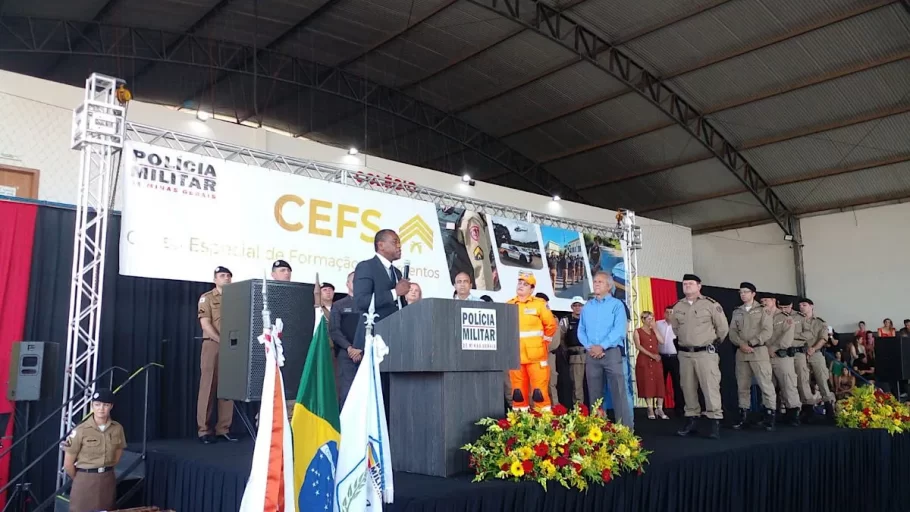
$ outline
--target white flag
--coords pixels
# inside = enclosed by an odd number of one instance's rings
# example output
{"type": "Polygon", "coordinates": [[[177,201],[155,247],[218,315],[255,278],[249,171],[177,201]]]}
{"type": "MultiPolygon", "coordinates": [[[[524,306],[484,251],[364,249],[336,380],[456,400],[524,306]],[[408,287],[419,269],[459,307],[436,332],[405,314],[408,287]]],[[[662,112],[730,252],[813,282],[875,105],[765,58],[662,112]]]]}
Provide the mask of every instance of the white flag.
{"type": "Polygon", "coordinates": [[[387,423],[384,410],[379,365],[389,349],[379,336],[367,336],[363,358],[353,382],[340,417],[341,441],[335,479],[335,495],[334,512],[382,512],[382,503],[393,503],[393,479],[387,423]]]}
{"type": "Polygon", "coordinates": [[[279,366],[283,366],[284,362],[283,350],[280,339],[282,327],[282,322],[279,318],[271,330],[267,330],[258,338],[266,353],[266,361],[258,428],[250,475],[242,498],[240,512],[262,512],[266,510],[279,510],[292,511],[296,510],[292,441],[291,430],[286,411],[283,379],[279,366]],[[283,480],[283,489],[278,486],[268,486],[269,476],[283,480]]]}

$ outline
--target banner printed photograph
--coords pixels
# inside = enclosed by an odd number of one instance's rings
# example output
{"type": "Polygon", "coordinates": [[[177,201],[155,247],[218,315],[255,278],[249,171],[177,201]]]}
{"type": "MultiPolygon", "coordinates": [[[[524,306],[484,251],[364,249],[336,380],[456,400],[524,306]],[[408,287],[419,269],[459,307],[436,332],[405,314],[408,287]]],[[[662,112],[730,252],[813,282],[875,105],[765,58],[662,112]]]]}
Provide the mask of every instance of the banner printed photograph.
{"type": "Polygon", "coordinates": [[[592,291],[586,256],[586,252],[581,233],[551,226],[540,225],[540,230],[551,284],[556,297],[570,299],[576,296],[587,297],[592,291]]]}
{"type": "Polygon", "coordinates": [[[489,226],[486,216],[480,213],[462,208],[437,206],[437,216],[449,273],[450,283],[454,285],[455,277],[463,271],[472,277],[473,289],[480,291],[496,291],[501,290],[489,226]]]}
{"type": "Polygon", "coordinates": [[[587,254],[591,276],[600,271],[605,271],[613,277],[615,288],[613,294],[616,298],[625,301],[626,297],[626,274],[621,241],[615,238],[608,238],[588,233],[583,234],[585,250],[587,254]]]}

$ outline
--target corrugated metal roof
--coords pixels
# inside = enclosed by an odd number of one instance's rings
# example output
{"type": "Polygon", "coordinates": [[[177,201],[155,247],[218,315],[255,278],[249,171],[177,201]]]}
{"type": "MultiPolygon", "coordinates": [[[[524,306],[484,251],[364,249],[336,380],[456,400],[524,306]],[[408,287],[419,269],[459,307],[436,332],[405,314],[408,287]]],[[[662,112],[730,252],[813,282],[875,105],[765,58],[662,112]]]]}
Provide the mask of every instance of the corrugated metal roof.
{"type": "Polygon", "coordinates": [[[448,110],[493,94],[502,89],[509,87],[556,65],[567,62],[575,58],[574,54],[539,34],[529,31],[525,31],[423,82],[416,87],[407,89],[409,94],[432,105],[448,110]]]}
{"type": "Polygon", "coordinates": [[[910,187],[910,161],[902,163],[861,171],[822,178],[814,180],[776,187],[775,190],[782,200],[793,205],[796,212],[811,212],[865,203],[882,201],[906,194],[910,187]]]}
{"type": "Polygon", "coordinates": [[[729,222],[748,222],[758,220],[768,216],[767,212],[750,193],[744,193],[737,195],[703,201],[661,210],[649,211],[646,217],[664,221],[689,226],[695,229],[702,229],[729,222]]]}
{"type": "Polygon", "coordinates": [[[662,76],[670,76],[697,65],[706,60],[779,37],[783,37],[803,27],[813,26],[826,19],[837,19],[852,11],[866,8],[870,3],[882,0],[818,0],[797,2],[790,0],[745,0],[725,3],[701,15],[684,20],[664,30],[651,33],[628,43],[624,46],[633,54],[652,64],[662,76]]]}
{"type": "MultiPolygon", "coordinates": [[[[666,121],[667,117],[640,96],[636,94],[627,94],[542,125],[538,128],[506,137],[505,141],[536,159],[544,159],[563,152],[567,148],[580,147],[603,140],[616,138],[623,134],[659,124],[666,121]],[[555,146],[548,145],[545,140],[554,141],[555,146]]],[[[616,87],[606,94],[615,94],[624,89],[620,83],[616,81],[616,87]]]]}
{"type": "Polygon", "coordinates": [[[894,4],[826,27],[682,76],[671,81],[674,87],[703,110],[712,111],[717,107],[745,100],[760,94],[776,93],[836,71],[847,72],[881,60],[910,54],[910,39],[901,17],[902,5],[894,4]]]}
{"type": "Polygon", "coordinates": [[[859,165],[910,153],[907,136],[910,132],[910,112],[845,127],[758,148],[743,152],[749,161],[769,183],[775,183],[812,175],[819,171],[859,165]]]}
{"type": "Polygon", "coordinates": [[[910,60],[905,60],[795,91],[711,115],[721,126],[731,142],[740,145],[756,140],[820,124],[833,123],[895,106],[910,104],[910,60]]]}
{"type": "Polygon", "coordinates": [[[638,179],[618,182],[584,191],[586,197],[594,197],[601,196],[611,204],[640,212],[660,205],[702,196],[732,191],[740,192],[743,187],[733,174],[717,159],[700,163],[683,166],[669,170],[644,176],[638,179]]]}
{"type": "Polygon", "coordinates": [[[408,31],[402,36],[391,41],[366,57],[352,64],[349,69],[361,76],[369,76],[384,84],[396,86],[413,82],[428,75],[460,57],[489,46],[515,30],[517,26],[514,22],[492,14],[488,11],[471,3],[457,2],[408,31]]]}
{"type": "Polygon", "coordinates": [[[704,6],[714,4],[716,0],[696,0],[669,2],[665,0],[612,0],[596,1],[588,0],[572,8],[570,14],[583,20],[594,27],[611,42],[621,41],[631,35],[651,28],[655,26],[697,10],[704,6]]]}
{"type": "Polygon", "coordinates": [[[572,182],[583,187],[612,178],[622,177],[649,169],[672,165],[677,162],[700,156],[708,157],[707,150],[679,126],[675,125],[670,127],[557,161],[547,165],[550,170],[564,176],[573,176],[572,182]]]}

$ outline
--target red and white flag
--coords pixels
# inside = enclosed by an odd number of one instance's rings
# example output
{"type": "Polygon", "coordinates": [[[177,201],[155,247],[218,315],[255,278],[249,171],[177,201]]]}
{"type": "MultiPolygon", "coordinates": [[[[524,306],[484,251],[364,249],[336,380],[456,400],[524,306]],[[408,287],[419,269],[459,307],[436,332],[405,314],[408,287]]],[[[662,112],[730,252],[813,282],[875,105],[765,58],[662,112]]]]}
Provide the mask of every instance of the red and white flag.
{"type": "Polygon", "coordinates": [[[291,429],[288,419],[284,395],[284,385],[280,368],[284,363],[283,349],[281,343],[282,321],[278,319],[272,329],[267,329],[259,338],[259,342],[265,347],[266,361],[258,428],[250,474],[241,503],[240,512],[289,512],[296,511],[294,484],[293,453],[291,429]]]}

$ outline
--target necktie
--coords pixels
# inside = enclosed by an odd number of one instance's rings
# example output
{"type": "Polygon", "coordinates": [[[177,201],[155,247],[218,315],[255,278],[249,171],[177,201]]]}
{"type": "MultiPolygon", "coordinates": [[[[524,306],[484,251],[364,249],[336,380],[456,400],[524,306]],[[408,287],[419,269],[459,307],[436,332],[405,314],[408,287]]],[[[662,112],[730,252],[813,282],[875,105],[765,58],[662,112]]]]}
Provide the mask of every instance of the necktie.
{"type": "Polygon", "coordinates": [[[397,284],[397,277],[392,266],[390,266],[389,269],[389,273],[390,279],[393,284],[393,285],[397,284]]]}

